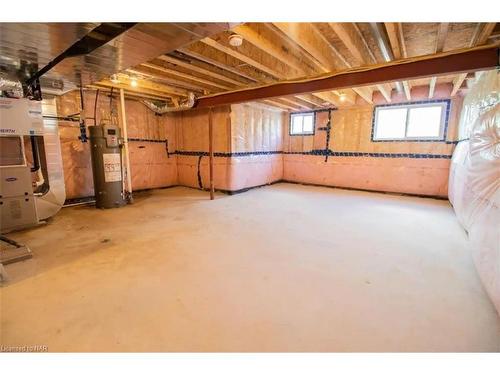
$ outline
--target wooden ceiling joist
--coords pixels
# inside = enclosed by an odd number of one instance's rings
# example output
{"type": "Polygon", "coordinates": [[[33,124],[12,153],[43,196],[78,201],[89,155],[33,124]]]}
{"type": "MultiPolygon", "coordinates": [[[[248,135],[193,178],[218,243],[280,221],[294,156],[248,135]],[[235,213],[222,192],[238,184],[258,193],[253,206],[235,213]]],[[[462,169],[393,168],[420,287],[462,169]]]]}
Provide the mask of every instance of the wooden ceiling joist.
{"type": "Polygon", "coordinates": [[[323,39],[318,36],[318,31],[311,24],[305,23],[274,23],[275,26],[289,38],[299,45],[308,53],[312,56],[317,63],[316,65],[324,72],[330,72],[336,70],[335,62],[337,58],[332,52],[330,47],[323,39]]]}
{"type": "Polygon", "coordinates": [[[238,86],[245,86],[246,82],[237,81],[222,74],[217,73],[190,63],[182,61],[182,60],[165,55],[161,56],[157,58],[172,64],[191,70],[206,76],[238,86]]]}
{"type": "Polygon", "coordinates": [[[369,55],[369,49],[366,48],[366,43],[364,42],[352,23],[329,23],[330,26],[344,45],[354,58],[358,65],[363,65],[377,62],[369,55]]]}
{"type": "Polygon", "coordinates": [[[301,100],[293,97],[280,97],[280,100],[287,103],[291,104],[291,105],[300,108],[298,109],[309,110],[315,108],[311,104],[302,102],[301,100]]]}
{"type": "MultiPolygon", "coordinates": [[[[377,23],[370,23],[373,35],[378,44],[379,49],[385,62],[389,62],[401,58],[401,50],[399,38],[396,32],[397,28],[397,24],[391,23],[387,24],[377,23]],[[387,29],[387,25],[389,25],[389,30],[387,29]]],[[[358,34],[360,40],[364,46],[370,59],[363,61],[366,63],[370,61],[373,63],[377,63],[378,61],[358,26],[354,23],[354,27],[358,34]]],[[[382,86],[379,84],[377,88],[385,98],[387,102],[391,103],[391,96],[392,86],[390,89],[386,86],[382,86]]],[[[402,82],[397,82],[396,86],[400,91],[402,86],[407,100],[411,100],[410,93],[409,84],[406,80],[402,82]]]]}
{"type": "Polygon", "coordinates": [[[139,66],[145,67],[165,73],[173,75],[189,80],[194,81],[210,86],[215,87],[226,90],[231,90],[234,88],[202,78],[185,73],[173,69],[165,68],[165,67],[149,63],[144,63],[139,66]]]}
{"type": "Polygon", "coordinates": [[[401,57],[403,58],[407,58],[408,56],[405,38],[402,24],[400,23],[396,23],[396,26],[398,34],[398,39],[400,43],[401,57]]]}
{"type": "Polygon", "coordinates": [[[434,95],[435,88],[437,80],[437,77],[432,77],[429,84],[429,93],[428,95],[429,99],[432,99],[434,95]]]}
{"type": "MultiPolygon", "coordinates": [[[[440,23],[438,26],[438,32],[437,36],[436,41],[435,53],[443,52],[444,47],[448,33],[449,28],[449,24],[447,23],[440,23]]],[[[429,83],[429,98],[432,98],[434,94],[435,86],[437,79],[437,77],[432,77],[429,83]]]]}
{"type": "Polygon", "coordinates": [[[204,87],[183,81],[178,80],[155,74],[150,73],[150,72],[140,68],[138,69],[127,69],[126,72],[133,74],[137,76],[141,76],[146,77],[152,80],[156,80],[162,82],[188,90],[198,91],[203,92],[207,89],[204,87]]]}
{"type": "Polygon", "coordinates": [[[130,87],[130,85],[119,83],[113,83],[109,81],[100,81],[92,85],[107,88],[123,89],[128,92],[139,95],[146,95],[151,98],[156,98],[165,100],[166,99],[171,99],[172,96],[161,93],[154,91],[142,88],[138,88],[130,87]]]}
{"type": "Polygon", "coordinates": [[[272,41],[257,32],[249,26],[245,25],[241,25],[233,29],[234,31],[243,37],[245,41],[250,43],[268,54],[301,73],[302,74],[311,73],[311,70],[307,68],[303,62],[293,54],[288,52],[272,41]]]}
{"type": "Polygon", "coordinates": [[[443,22],[438,25],[438,32],[437,36],[435,52],[437,53],[439,52],[443,52],[445,44],[448,34],[449,27],[449,23],[443,22]]]}
{"type": "Polygon", "coordinates": [[[313,93],[313,95],[319,98],[329,105],[334,105],[335,107],[339,107],[341,103],[340,98],[331,92],[326,91],[324,92],[317,92],[313,93]]]}
{"type": "MultiPolygon", "coordinates": [[[[173,99],[170,97],[161,96],[150,94],[148,94],[140,92],[131,92],[127,90],[124,89],[124,93],[126,97],[129,97],[135,99],[149,99],[167,101],[173,99]]],[[[97,90],[97,89],[108,94],[111,92],[111,88],[109,86],[100,84],[96,83],[98,84],[95,84],[87,85],[86,88],[97,90]]],[[[116,90],[115,93],[117,95],[120,93],[116,90]]]]}
{"type": "Polygon", "coordinates": [[[452,97],[456,95],[458,91],[461,87],[465,80],[467,76],[467,73],[462,73],[455,78],[453,82],[453,87],[450,96],[452,97]]]}
{"type": "Polygon", "coordinates": [[[273,69],[268,67],[249,57],[237,51],[225,46],[210,38],[203,38],[202,42],[241,61],[246,63],[276,78],[281,79],[286,78],[282,74],[273,69]]]}
{"type": "Polygon", "coordinates": [[[406,100],[411,101],[411,88],[409,82],[406,80],[405,79],[402,83],[403,87],[404,95],[405,93],[406,100]]]}
{"type": "Polygon", "coordinates": [[[299,111],[301,110],[300,107],[291,104],[286,102],[283,102],[281,98],[276,98],[272,99],[268,99],[264,100],[266,102],[272,105],[279,107],[288,111],[299,111]]]}
{"type": "Polygon", "coordinates": [[[258,82],[258,80],[251,76],[245,73],[226,64],[224,64],[216,60],[191,50],[187,48],[181,48],[177,50],[177,51],[183,54],[196,59],[217,67],[232,73],[248,80],[252,82],[258,82]]]}
{"type": "Polygon", "coordinates": [[[302,81],[278,83],[262,87],[258,87],[232,92],[218,94],[201,98],[196,103],[196,107],[207,107],[269,98],[282,96],[297,95],[305,93],[325,91],[384,83],[393,81],[415,79],[426,77],[468,72],[491,69],[498,67],[498,46],[488,46],[488,47],[469,49],[444,53],[422,58],[392,62],[365,69],[350,70],[327,76],[322,76],[302,81]]]}
{"type": "Polygon", "coordinates": [[[496,24],[497,23],[478,23],[474,34],[470,44],[471,47],[478,45],[481,45],[485,44],[489,37],[492,33],[495,28],[496,24]]]}
{"type": "MultiPolygon", "coordinates": [[[[300,23],[276,23],[273,25],[303,49],[305,53],[309,55],[314,60],[319,71],[326,72],[336,71],[339,66],[352,67],[341,53],[325,39],[314,24],[300,23]]],[[[371,104],[371,90],[369,93],[366,89],[356,88],[354,91],[371,104]]],[[[331,104],[339,105],[338,99],[333,103],[333,97],[329,96],[331,104]]],[[[317,96],[316,93],[312,95],[317,96]]]]}
{"type": "MultiPolygon", "coordinates": [[[[475,46],[484,44],[495,27],[495,23],[478,23],[474,34],[470,42],[470,48],[475,46]]],[[[465,80],[468,74],[464,73],[458,75],[453,81],[453,87],[450,95],[453,97],[457,94],[465,80]]]]}
{"type": "Polygon", "coordinates": [[[303,94],[301,95],[297,95],[296,97],[315,106],[320,107],[324,106],[324,102],[326,101],[314,95],[310,94],[303,94]]]}
{"type": "MultiPolygon", "coordinates": [[[[405,39],[403,31],[402,23],[385,23],[385,29],[387,33],[389,41],[395,60],[408,57],[405,39]]],[[[410,83],[404,79],[401,83],[403,87],[404,95],[405,93],[406,100],[411,101],[411,90],[410,83]]]]}
{"type": "MultiPolygon", "coordinates": [[[[270,32],[273,36],[277,44],[282,48],[288,51],[292,54],[299,57],[299,59],[313,71],[316,72],[321,72],[321,64],[307,51],[298,43],[287,35],[275,25],[271,23],[264,23],[264,28],[270,32]]],[[[310,25],[314,27],[314,23],[310,25]]]]}
{"type": "MultiPolygon", "coordinates": [[[[284,52],[283,53],[279,52],[279,48],[274,47],[270,41],[263,38],[251,28],[247,26],[239,26],[234,30],[242,35],[246,41],[250,43],[286,64],[289,65],[301,73],[306,74],[306,68],[300,64],[300,61],[296,61],[295,64],[289,64],[289,60],[293,60],[293,56],[284,52]]],[[[239,52],[223,45],[214,40],[203,40],[204,43],[216,49],[221,52],[247,63],[257,69],[262,71],[263,65],[255,60],[243,55],[239,52]]],[[[314,108],[309,103],[302,101],[298,98],[289,97],[287,98],[281,98],[282,102],[292,105],[294,110],[301,109],[310,109],[314,108]]],[[[264,72],[274,77],[282,79],[284,75],[275,69],[266,67],[264,72]]]]}
{"type": "Polygon", "coordinates": [[[370,87],[357,87],[352,89],[364,100],[368,103],[371,104],[373,104],[373,99],[372,101],[373,93],[373,89],[370,87]]]}
{"type": "Polygon", "coordinates": [[[385,83],[387,84],[377,84],[376,86],[387,102],[389,103],[391,102],[391,98],[392,88],[389,84],[385,83]]]}
{"type": "MultiPolygon", "coordinates": [[[[168,94],[166,95],[171,95],[185,97],[188,95],[188,91],[177,87],[169,86],[157,83],[152,81],[141,79],[137,79],[136,82],[137,83],[136,88],[139,89],[145,89],[158,92],[168,94]]],[[[122,74],[118,74],[118,77],[121,83],[132,87],[132,79],[128,75],[122,74]]]]}
{"type": "Polygon", "coordinates": [[[397,23],[387,22],[385,25],[386,30],[389,40],[395,59],[399,59],[402,57],[401,44],[400,37],[398,31],[398,25],[397,23]]]}

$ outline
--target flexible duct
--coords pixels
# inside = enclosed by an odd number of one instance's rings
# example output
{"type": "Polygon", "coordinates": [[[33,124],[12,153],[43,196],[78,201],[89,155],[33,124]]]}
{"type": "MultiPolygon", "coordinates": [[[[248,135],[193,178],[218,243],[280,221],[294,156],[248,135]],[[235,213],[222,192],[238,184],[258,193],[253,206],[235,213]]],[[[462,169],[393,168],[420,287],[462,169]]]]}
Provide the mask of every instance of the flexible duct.
{"type": "Polygon", "coordinates": [[[6,73],[0,72],[0,91],[2,95],[10,98],[23,98],[23,88],[21,83],[19,80],[10,78],[6,73]]]}
{"type": "Polygon", "coordinates": [[[182,103],[177,107],[169,107],[168,105],[160,106],[157,105],[153,102],[146,100],[140,101],[147,107],[157,114],[162,114],[171,112],[175,112],[189,109],[193,108],[195,101],[195,97],[194,93],[190,92],[186,101],[182,103]]]}

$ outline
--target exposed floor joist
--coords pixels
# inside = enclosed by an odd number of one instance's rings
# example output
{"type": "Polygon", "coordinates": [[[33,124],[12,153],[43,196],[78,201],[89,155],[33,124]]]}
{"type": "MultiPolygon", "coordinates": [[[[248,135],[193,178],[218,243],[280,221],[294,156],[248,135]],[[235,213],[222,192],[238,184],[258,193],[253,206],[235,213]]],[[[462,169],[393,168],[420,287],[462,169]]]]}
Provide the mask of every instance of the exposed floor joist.
{"type": "Polygon", "coordinates": [[[204,92],[206,91],[206,87],[190,83],[183,81],[170,78],[162,75],[152,73],[148,70],[147,72],[145,69],[138,68],[140,69],[127,69],[126,72],[138,76],[142,76],[150,79],[154,81],[158,81],[167,83],[173,86],[176,86],[184,89],[189,90],[204,92]]]}
{"type": "Polygon", "coordinates": [[[88,85],[85,87],[90,88],[104,90],[107,92],[111,90],[111,88],[122,88],[125,90],[125,94],[129,96],[158,100],[171,100],[173,97],[164,95],[154,92],[154,93],[147,91],[134,89],[125,85],[121,86],[117,86],[111,83],[103,82],[99,82],[94,84],[88,85]]]}
{"type": "Polygon", "coordinates": [[[467,76],[467,73],[462,73],[455,78],[453,82],[453,87],[450,96],[452,97],[456,95],[458,91],[462,86],[467,76]]]}
{"type": "Polygon", "coordinates": [[[185,73],[181,72],[177,70],[167,68],[149,63],[144,63],[140,65],[145,67],[165,73],[177,76],[186,79],[204,84],[208,86],[212,86],[218,88],[226,90],[232,90],[232,87],[221,84],[205,79],[185,73]]]}
{"type": "MultiPolygon", "coordinates": [[[[321,73],[332,74],[345,69],[370,66],[388,59],[395,60],[428,54],[428,45],[434,43],[436,52],[481,44],[494,40],[490,35],[498,33],[496,23],[436,23],[422,24],[417,30],[413,24],[391,22],[383,23],[259,23],[255,22],[235,25],[231,32],[227,30],[169,52],[165,55],[124,71],[124,78],[136,78],[138,83],[134,89],[138,92],[144,87],[144,94],[149,95],[158,91],[159,95],[167,94],[172,97],[180,97],[191,91],[198,97],[244,89],[257,85],[277,83],[281,81],[314,77],[321,73]],[[243,38],[243,44],[238,47],[230,46],[229,39],[232,32],[240,34],[243,38]],[[458,35],[457,30],[470,35],[469,42],[458,35]],[[429,35],[425,43],[419,34],[429,35]]],[[[430,99],[434,96],[437,83],[452,83],[456,88],[462,78],[448,75],[439,79],[433,76],[423,79],[383,82],[367,85],[308,93],[305,101],[302,94],[286,95],[282,105],[295,105],[301,108],[324,106],[347,106],[360,103],[356,96],[373,105],[373,93],[378,90],[386,102],[391,102],[394,86],[403,94],[407,101],[411,101],[412,85],[421,86],[428,82],[430,99]]]]}
{"type": "Polygon", "coordinates": [[[228,77],[222,74],[217,73],[197,66],[169,56],[164,55],[157,58],[164,61],[165,61],[174,65],[180,66],[210,77],[218,80],[228,82],[226,83],[232,84],[238,86],[245,86],[246,82],[239,81],[228,77]]]}
{"type": "Polygon", "coordinates": [[[273,69],[268,67],[249,57],[237,51],[225,46],[210,38],[204,38],[202,42],[218,50],[236,58],[248,64],[253,66],[262,71],[274,77],[279,79],[283,79],[284,77],[282,74],[273,69]]]}
{"type": "Polygon", "coordinates": [[[226,64],[223,64],[216,60],[186,48],[181,48],[177,50],[177,51],[185,55],[196,59],[202,61],[206,63],[227,71],[253,82],[258,82],[258,80],[251,76],[245,73],[226,64]]]}
{"type": "MultiPolygon", "coordinates": [[[[438,25],[438,33],[436,41],[435,53],[443,52],[445,44],[449,29],[449,23],[442,23],[438,25]]],[[[429,98],[432,98],[434,94],[435,86],[437,79],[437,77],[432,77],[429,84],[429,98]]]]}
{"type": "Polygon", "coordinates": [[[430,81],[429,88],[429,93],[428,95],[429,99],[432,99],[434,95],[435,88],[437,80],[437,77],[432,77],[430,81]]]}

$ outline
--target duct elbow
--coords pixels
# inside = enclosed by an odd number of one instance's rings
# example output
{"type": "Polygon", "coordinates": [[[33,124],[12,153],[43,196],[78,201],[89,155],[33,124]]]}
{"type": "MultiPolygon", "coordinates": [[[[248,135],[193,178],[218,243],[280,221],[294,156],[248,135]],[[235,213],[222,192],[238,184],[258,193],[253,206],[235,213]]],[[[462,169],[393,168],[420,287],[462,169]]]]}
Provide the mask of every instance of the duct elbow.
{"type": "Polygon", "coordinates": [[[24,94],[22,83],[19,80],[9,77],[6,73],[0,72],[0,96],[4,96],[10,98],[23,98],[24,94]]]}
{"type": "Polygon", "coordinates": [[[172,112],[176,112],[190,109],[194,107],[195,101],[195,97],[194,93],[190,92],[186,100],[178,106],[174,107],[166,105],[160,106],[153,102],[148,100],[143,100],[141,101],[144,105],[157,114],[161,115],[162,114],[172,112]]]}

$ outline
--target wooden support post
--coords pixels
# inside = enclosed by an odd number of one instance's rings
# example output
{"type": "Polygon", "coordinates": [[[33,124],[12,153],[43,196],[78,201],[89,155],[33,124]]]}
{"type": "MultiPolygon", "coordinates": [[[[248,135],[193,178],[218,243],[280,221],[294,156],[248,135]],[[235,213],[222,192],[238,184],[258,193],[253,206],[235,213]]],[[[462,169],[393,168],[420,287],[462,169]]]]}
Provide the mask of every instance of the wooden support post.
{"type": "Polygon", "coordinates": [[[214,163],[213,140],[213,134],[212,111],[212,107],[210,107],[209,110],[208,118],[209,132],[209,168],[210,190],[210,199],[214,201],[214,167],[213,163],[214,163]]]}
{"type": "Polygon", "coordinates": [[[120,88],[120,100],[121,120],[121,124],[124,147],[125,164],[126,176],[126,191],[128,194],[128,198],[129,204],[133,202],[132,194],[132,190],[130,162],[129,155],[128,138],[126,118],[125,103],[124,91],[123,88],[120,88]]]}

